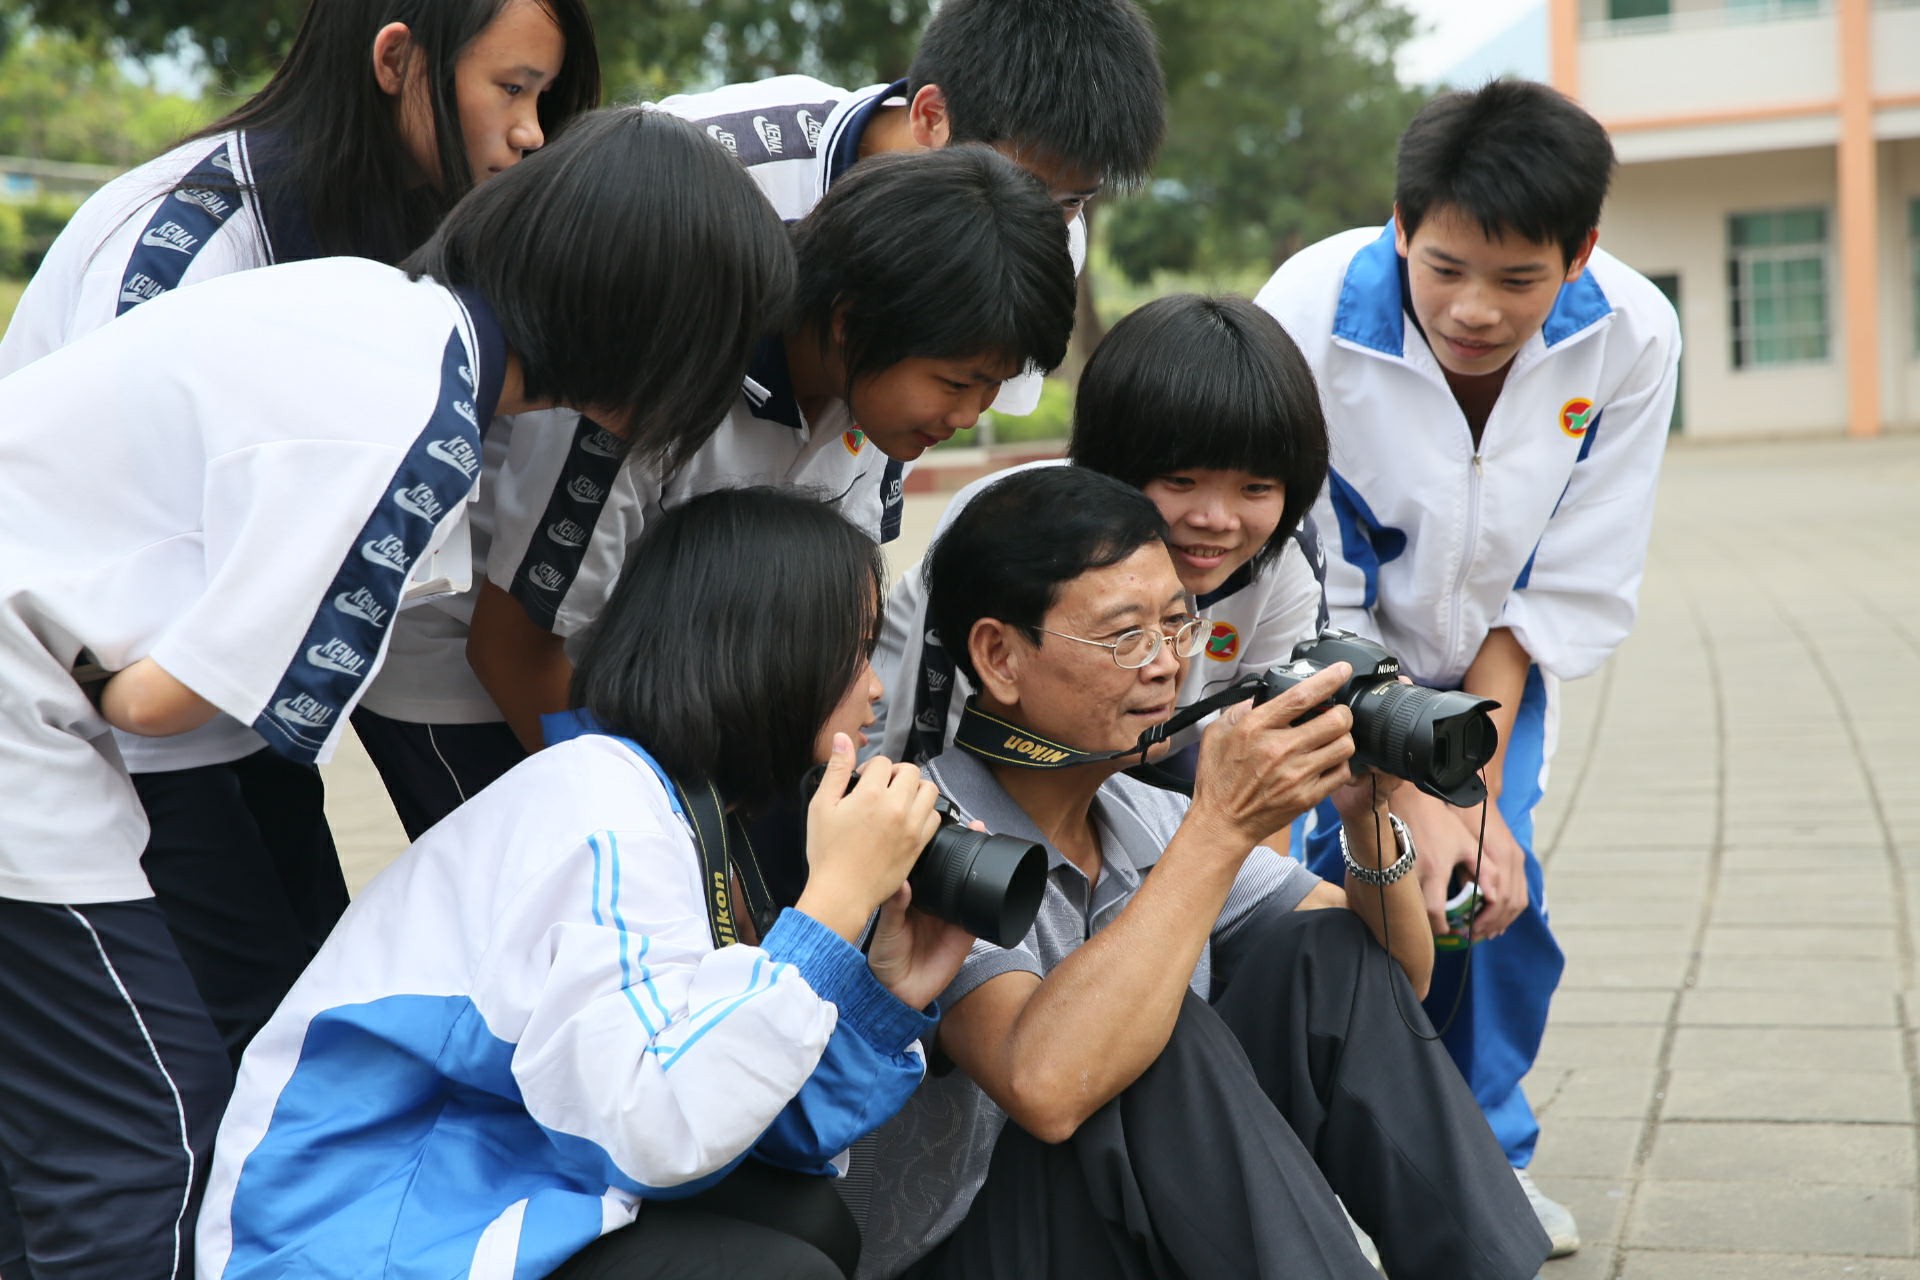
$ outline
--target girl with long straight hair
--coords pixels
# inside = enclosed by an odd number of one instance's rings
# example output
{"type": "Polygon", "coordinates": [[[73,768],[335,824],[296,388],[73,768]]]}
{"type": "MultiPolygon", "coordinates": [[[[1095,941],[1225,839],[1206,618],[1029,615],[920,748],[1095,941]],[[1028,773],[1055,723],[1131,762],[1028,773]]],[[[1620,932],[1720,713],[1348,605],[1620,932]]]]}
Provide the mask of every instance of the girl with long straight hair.
{"type": "MultiPolygon", "coordinates": [[[[396,264],[424,241],[466,192],[541,147],[599,98],[599,75],[593,29],[581,0],[313,0],[279,70],[251,100],[161,156],[110,183],[86,202],[58,239],[23,296],[0,350],[3,377],[168,292],[239,271],[325,256],[353,256],[396,264]]],[[[249,726],[222,714],[196,731],[156,740],[120,733],[117,740],[151,827],[143,864],[199,991],[234,1061],[344,909],[347,896],[314,768],[279,755],[249,726]]],[[[176,352],[203,346],[204,335],[182,330],[168,340],[176,352]]]]}
{"type": "MultiPolygon", "coordinates": [[[[390,647],[393,620],[475,489],[485,427],[495,416],[571,406],[591,413],[649,457],[696,449],[736,393],[757,333],[752,318],[783,305],[793,277],[791,248],[776,216],[726,152],[688,123],[635,107],[591,114],[533,157],[471,192],[401,269],[353,257],[274,265],[171,292],[0,380],[0,797],[0,1193],[0,1275],[126,1280],[190,1275],[193,1212],[213,1129],[232,1079],[227,1050],[177,938],[172,902],[155,899],[147,812],[107,729],[145,738],[182,733],[224,713],[298,766],[324,762],[390,647]]],[[[214,909],[241,920],[265,908],[235,861],[197,887],[214,909]]]]}

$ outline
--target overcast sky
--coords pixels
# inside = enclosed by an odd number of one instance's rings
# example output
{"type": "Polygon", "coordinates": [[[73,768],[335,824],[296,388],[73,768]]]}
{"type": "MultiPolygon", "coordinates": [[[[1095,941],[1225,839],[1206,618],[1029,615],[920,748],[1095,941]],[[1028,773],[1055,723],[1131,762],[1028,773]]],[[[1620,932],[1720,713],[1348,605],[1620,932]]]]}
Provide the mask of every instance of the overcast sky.
{"type": "Polygon", "coordinates": [[[1403,0],[1403,5],[1414,13],[1421,33],[1405,47],[1398,62],[1401,74],[1405,80],[1420,83],[1432,82],[1460,60],[1515,23],[1528,10],[1543,4],[1545,0],[1403,0]]]}

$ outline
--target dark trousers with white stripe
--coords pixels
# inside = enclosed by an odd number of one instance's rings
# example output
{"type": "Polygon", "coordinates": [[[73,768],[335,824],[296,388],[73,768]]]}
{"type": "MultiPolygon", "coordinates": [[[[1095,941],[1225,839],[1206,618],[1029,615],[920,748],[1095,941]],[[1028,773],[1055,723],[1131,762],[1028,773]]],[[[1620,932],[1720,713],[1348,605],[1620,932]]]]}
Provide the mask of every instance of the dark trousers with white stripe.
{"type": "Polygon", "coordinates": [[[426,724],[392,719],[362,708],[353,712],[352,726],[379,773],[410,841],[415,840],[463,803],[528,756],[506,722],[467,724],[426,724]]]}
{"type": "Polygon", "coordinates": [[[232,1081],[228,1055],[154,899],[106,904],[66,905],[0,900],[0,1178],[0,1273],[8,1280],[179,1280],[193,1275],[192,1236],[209,1155],[232,1081]]]}

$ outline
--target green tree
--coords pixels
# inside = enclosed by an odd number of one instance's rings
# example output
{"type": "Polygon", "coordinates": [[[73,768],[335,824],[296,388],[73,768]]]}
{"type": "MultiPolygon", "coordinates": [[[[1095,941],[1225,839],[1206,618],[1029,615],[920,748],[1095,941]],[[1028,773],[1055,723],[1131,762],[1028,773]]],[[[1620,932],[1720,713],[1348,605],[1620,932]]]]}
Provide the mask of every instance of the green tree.
{"type": "Polygon", "coordinates": [[[1131,280],[1146,281],[1157,269],[1193,270],[1275,265],[1303,245],[1339,229],[1383,219],[1391,202],[1394,142],[1423,97],[1396,80],[1393,55],[1412,34],[1413,18],[1394,0],[1145,0],[1161,36],[1169,93],[1170,133],[1150,189],[1107,210],[1105,228],[1114,262],[1131,280]]]}
{"type": "Polygon", "coordinates": [[[117,61],[94,42],[65,33],[25,28],[17,21],[0,21],[0,154],[128,167],[150,157],[207,120],[210,105],[160,93],[128,76],[117,61]]]}

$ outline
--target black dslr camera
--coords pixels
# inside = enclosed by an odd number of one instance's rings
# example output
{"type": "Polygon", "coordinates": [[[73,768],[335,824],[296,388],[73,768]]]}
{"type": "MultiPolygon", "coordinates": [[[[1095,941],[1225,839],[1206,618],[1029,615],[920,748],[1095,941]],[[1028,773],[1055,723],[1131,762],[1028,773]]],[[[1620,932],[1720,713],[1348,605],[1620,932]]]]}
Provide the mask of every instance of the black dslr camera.
{"type": "MultiPolygon", "coordinates": [[[[908,875],[913,905],[941,919],[958,924],[982,940],[1005,948],[1016,944],[1032,929],[1046,885],[1047,858],[1041,845],[1013,837],[969,830],[945,795],[937,797],[934,806],[942,821],[908,875]]],[[[825,766],[817,766],[805,776],[802,796],[810,801],[823,775],[825,766]]],[[[857,772],[849,778],[849,788],[860,779],[857,772]]]]}
{"type": "MultiPolygon", "coordinates": [[[[1487,791],[1477,772],[1494,756],[1498,733],[1488,713],[1500,704],[1460,691],[1440,691],[1400,682],[1398,660],[1378,644],[1347,631],[1329,629],[1295,647],[1290,663],[1264,672],[1254,705],[1258,705],[1338,661],[1351,664],[1353,674],[1331,700],[1349,707],[1353,715],[1354,769],[1378,768],[1458,807],[1468,807],[1484,801],[1487,791]]],[[[1300,719],[1317,715],[1324,705],[1300,719]]]]}

